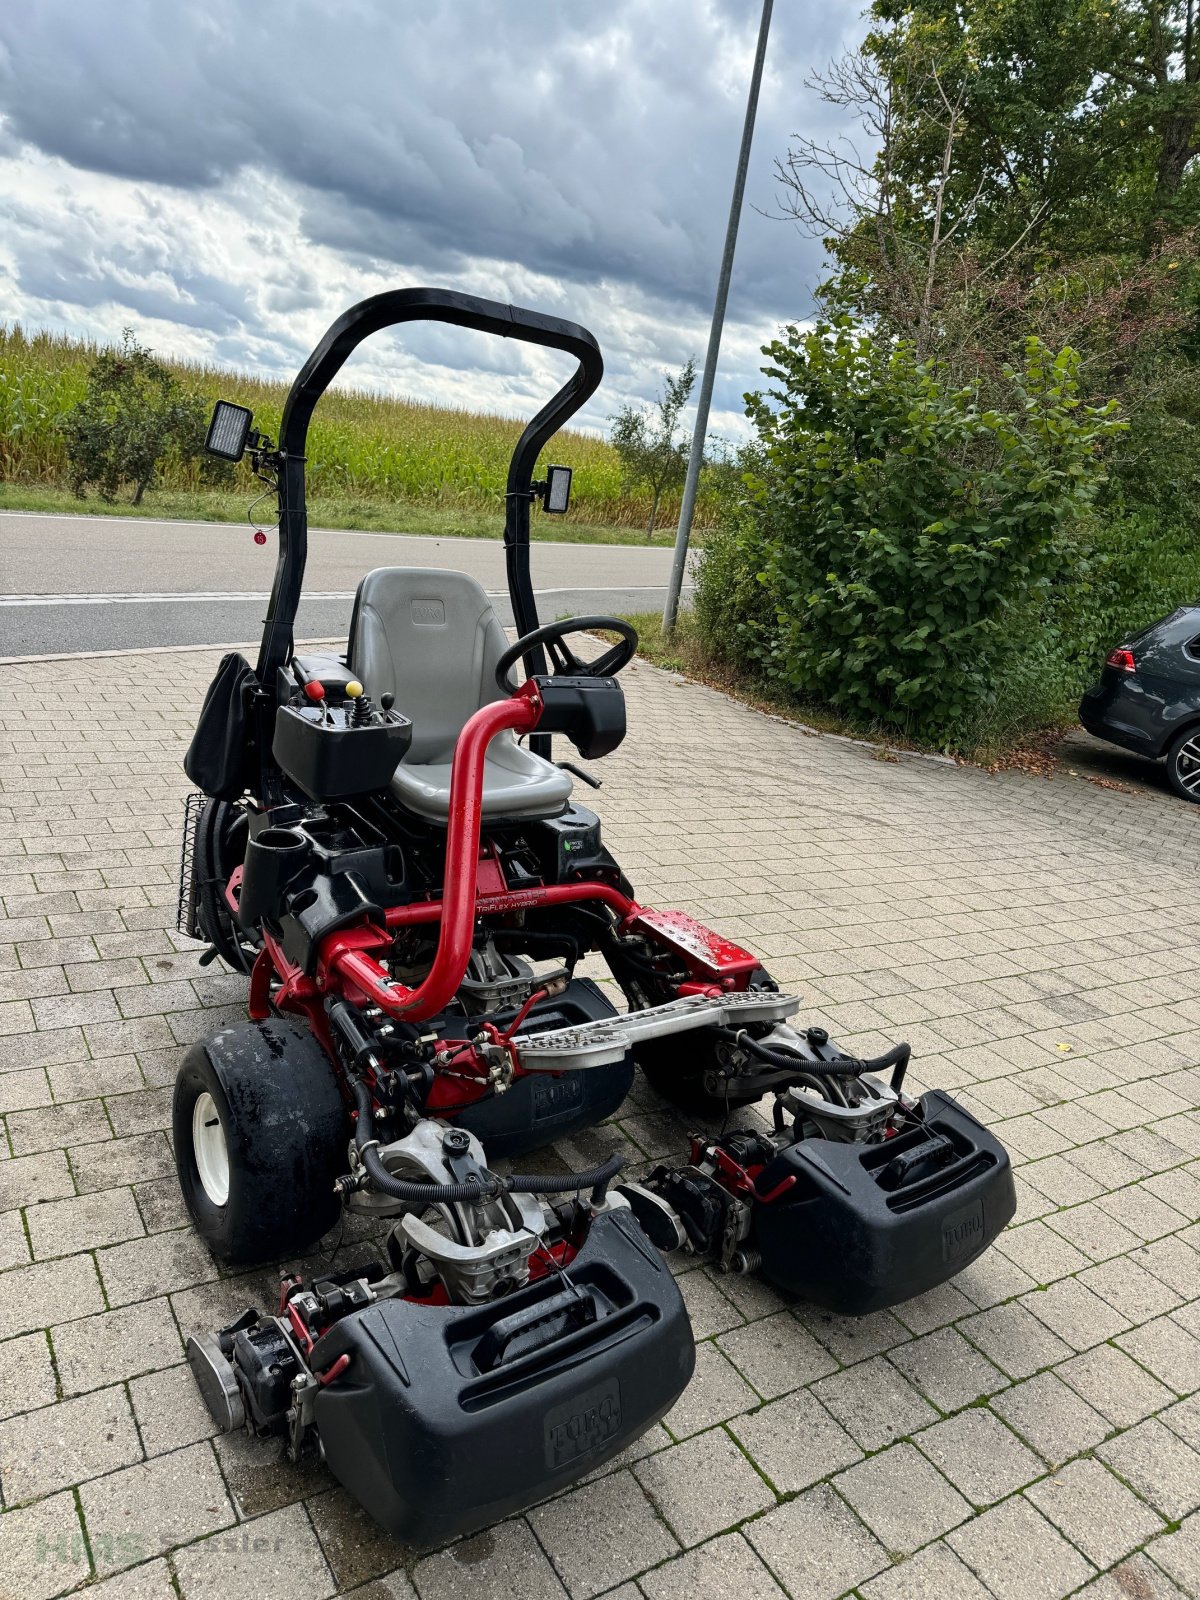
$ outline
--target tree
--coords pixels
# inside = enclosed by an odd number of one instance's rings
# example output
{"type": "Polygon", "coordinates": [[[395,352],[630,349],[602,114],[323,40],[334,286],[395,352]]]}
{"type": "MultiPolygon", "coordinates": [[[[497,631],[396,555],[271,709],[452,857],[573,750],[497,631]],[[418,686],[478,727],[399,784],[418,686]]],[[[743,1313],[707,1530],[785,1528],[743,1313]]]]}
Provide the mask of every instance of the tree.
{"type": "Polygon", "coordinates": [[[199,397],[186,393],[172,373],[137,342],[131,329],[124,329],[121,346],[103,350],[91,368],[84,398],[68,413],[63,426],[73,491],[84,499],[88,483],[96,483],[103,500],[114,502],[123,483],[134,485],[133,504],[140,504],[162,457],[171,449],[185,459],[194,459],[202,449],[206,421],[204,403],[199,397]]]}
{"type": "Polygon", "coordinates": [[[690,358],[677,375],[664,374],[663,390],[649,416],[644,408],[626,404],[610,420],[613,424],[611,440],[620,460],[624,485],[631,489],[647,488],[651,496],[651,508],[646,530],[647,540],[652,539],[662,494],[683,485],[687,472],[689,449],[686,440],[676,440],[680,416],[690,397],[696,378],[695,361],[690,358]]]}

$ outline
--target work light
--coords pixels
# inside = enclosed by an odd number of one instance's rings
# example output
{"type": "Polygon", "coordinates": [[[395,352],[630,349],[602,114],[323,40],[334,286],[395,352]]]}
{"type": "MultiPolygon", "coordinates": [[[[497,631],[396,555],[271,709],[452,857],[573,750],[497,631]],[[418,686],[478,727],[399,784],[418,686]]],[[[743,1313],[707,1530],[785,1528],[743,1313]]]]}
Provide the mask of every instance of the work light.
{"type": "Polygon", "coordinates": [[[240,461],[245,451],[252,422],[252,411],[248,408],[221,400],[215,404],[205,443],[205,451],[222,459],[234,462],[240,461]]]}
{"type": "Polygon", "coordinates": [[[548,468],[543,501],[544,511],[554,514],[563,514],[568,510],[572,476],[572,469],[564,466],[551,466],[548,468]]]}

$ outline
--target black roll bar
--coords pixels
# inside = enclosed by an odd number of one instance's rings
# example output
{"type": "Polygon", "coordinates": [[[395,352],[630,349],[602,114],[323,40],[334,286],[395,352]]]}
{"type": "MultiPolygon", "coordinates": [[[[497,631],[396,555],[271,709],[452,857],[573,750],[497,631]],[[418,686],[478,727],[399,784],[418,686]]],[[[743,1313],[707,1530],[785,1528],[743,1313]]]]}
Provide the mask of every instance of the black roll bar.
{"type": "MultiPolygon", "coordinates": [[[[595,338],[583,326],[533,311],[447,290],[411,287],[375,295],[350,308],[332,324],[295,379],[283,410],[279,447],[279,551],[257,667],[259,683],[273,700],[278,669],[290,659],[294,644],[293,626],[300,598],[307,553],[307,521],[304,467],[308,428],[316,404],[352,352],[367,337],[387,327],[414,320],[436,320],[565,351],[577,357],[578,369],[524,429],[512,455],[507,482],[504,536],[509,593],[519,636],[539,627],[529,567],[531,485],[537,457],[550,438],[592,396],[603,376],[603,361],[595,338]]],[[[525,658],[529,672],[545,672],[545,656],[540,647],[525,658]]]]}

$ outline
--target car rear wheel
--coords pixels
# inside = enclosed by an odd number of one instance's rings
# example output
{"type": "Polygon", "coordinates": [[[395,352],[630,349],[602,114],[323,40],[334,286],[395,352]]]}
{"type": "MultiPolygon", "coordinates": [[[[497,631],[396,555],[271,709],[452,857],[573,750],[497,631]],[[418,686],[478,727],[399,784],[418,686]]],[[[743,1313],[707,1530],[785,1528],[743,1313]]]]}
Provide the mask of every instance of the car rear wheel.
{"type": "Polygon", "coordinates": [[[1181,798],[1200,804],[1200,727],[1194,727],[1181,733],[1169,748],[1166,758],[1166,771],[1171,787],[1181,798]]]}

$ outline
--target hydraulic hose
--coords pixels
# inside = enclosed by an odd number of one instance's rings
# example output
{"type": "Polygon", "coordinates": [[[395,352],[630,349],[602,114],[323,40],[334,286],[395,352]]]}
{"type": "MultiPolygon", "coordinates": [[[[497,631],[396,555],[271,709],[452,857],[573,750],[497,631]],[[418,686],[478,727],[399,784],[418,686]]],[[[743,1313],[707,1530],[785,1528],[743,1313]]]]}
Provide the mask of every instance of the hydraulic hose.
{"type": "Polygon", "coordinates": [[[911,1054],[911,1046],[905,1042],[899,1043],[879,1057],[863,1059],[844,1057],[818,1060],[795,1056],[780,1050],[773,1050],[752,1037],[746,1031],[718,1026],[714,1031],[722,1038],[737,1045],[772,1066],[782,1070],[811,1072],[822,1076],[852,1078],[867,1073],[878,1073],[907,1062],[911,1054]]]}
{"type": "Polygon", "coordinates": [[[478,1182],[444,1183],[399,1179],[389,1172],[379,1156],[374,1134],[370,1092],[362,1080],[354,1080],[353,1091],[358,1112],[355,1134],[356,1147],[371,1182],[382,1192],[409,1203],[440,1203],[473,1202],[505,1192],[535,1195],[555,1195],[590,1189],[594,1203],[600,1203],[609,1184],[625,1163],[619,1152],[597,1167],[559,1177],[534,1175],[502,1177],[487,1172],[490,1187],[478,1182]]]}

